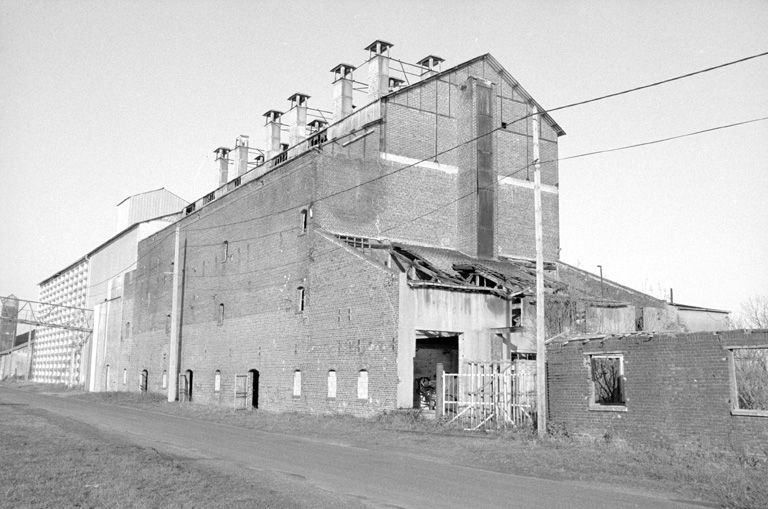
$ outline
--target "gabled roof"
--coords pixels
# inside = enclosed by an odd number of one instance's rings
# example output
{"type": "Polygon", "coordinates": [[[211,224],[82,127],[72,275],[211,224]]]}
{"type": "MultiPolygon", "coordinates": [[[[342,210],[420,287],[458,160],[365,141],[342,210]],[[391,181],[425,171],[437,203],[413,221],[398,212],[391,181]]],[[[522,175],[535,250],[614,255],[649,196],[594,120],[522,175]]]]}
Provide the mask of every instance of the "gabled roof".
{"type": "Polygon", "coordinates": [[[382,97],[384,98],[394,96],[411,90],[431,80],[435,80],[460,69],[471,65],[482,60],[486,60],[489,65],[507,81],[513,85],[518,93],[528,102],[534,104],[542,114],[542,116],[552,127],[559,136],[565,135],[565,132],[546,111],[522,86],[489,52],[445,70],[424,78],[410,85],[398,89],[382,97]]]}
{"type": "Polygon", "coordinates": [[[120,201],[117,205],[118,206],[125,202],[127,200],[134,197],[143,195],[147,194],[156,193],[160,191],[164,191],[168,194],[172,195],[182,201],[188,204],[188,202],[179,196],[163,187],[157,189],[146,191],[127,196],[127,197],[120,201]]]}

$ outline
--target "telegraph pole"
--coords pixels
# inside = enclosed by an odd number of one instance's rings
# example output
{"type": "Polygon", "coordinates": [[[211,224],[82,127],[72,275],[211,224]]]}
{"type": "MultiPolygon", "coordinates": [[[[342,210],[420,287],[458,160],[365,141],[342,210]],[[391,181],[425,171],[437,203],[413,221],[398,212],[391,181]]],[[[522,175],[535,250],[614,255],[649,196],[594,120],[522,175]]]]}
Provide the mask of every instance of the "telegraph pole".
{"type": "Polygon", "coordinates": [[[536,375],[537,431],[539,437],[545,437],[547,426],[546,367],[545,332],[545,306],[544,283],[543,244],[543,234],[541,192],[540,157],[539,136],[539,114],[537,106],[533,105],[532,109],[533,137],[534,183],[535,227],[536,259],[536,375]]]}

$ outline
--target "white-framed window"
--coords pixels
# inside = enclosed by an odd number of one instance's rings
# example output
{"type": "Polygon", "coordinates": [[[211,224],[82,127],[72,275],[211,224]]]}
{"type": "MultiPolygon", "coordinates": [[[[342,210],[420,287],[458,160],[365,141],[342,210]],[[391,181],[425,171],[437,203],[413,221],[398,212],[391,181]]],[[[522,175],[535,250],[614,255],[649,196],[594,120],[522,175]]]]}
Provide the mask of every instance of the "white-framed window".
{"type": "Polygon", "coordinates": [[[123,374],[122,381],[123,385],[126,385],[127,383],[127,369],[125,369],[123,370],[123,374]]]}
{"type": "Polygon", "coordinates": [[[337,391],[337,379],[335,370],[329,370],[327,377],[327,397],[330,399],[335,399],[337,391]]]}
{"type": "Polygon", "coordinates": [[[590,384],[590,400],[589,405],[591,410],[622,411],[626,411],[627,399],[625,393],[624,356],[620,353],[597,353],[595,354],[588,354],[589,360],[590,384]]]}
{"type": "Polygon", "coordinates": [[[357,398],[361,400],[368,400],[368,371],[363,369],[359,371],[358,375],[357,386],[357,398]]]}
{"type": "Polygon", "coordinates": [[[162,380],[161,385],[162,383],[162,389],[167,389],[168,379],[167,371],[163,371],[162,376],[162,380]]]}
{"type": "Polygon", "coordinates": [[[734,347],[729,350],[731,389],[731,396],[732,414],[737,415],[768,416],[768,347],[734,347]]]}
{"type": "Polygon", "coordinates": [[[214,376],[214,392],[218,393],[219,392],[221,391],[221,374],[220,370],[216,370],[214,376]]]}
{"type": "Polygon", "coordinates": [[[217,321],[217,325],[221,326],[223,324],[225,307],[223,303],[220,303],[218,309],[217,321]]]}
{"type": "Polygon", "coordinates": [[[293,376],[293,397],[297,398],[301,396],[301,370],[295,370],[293,376]]]}

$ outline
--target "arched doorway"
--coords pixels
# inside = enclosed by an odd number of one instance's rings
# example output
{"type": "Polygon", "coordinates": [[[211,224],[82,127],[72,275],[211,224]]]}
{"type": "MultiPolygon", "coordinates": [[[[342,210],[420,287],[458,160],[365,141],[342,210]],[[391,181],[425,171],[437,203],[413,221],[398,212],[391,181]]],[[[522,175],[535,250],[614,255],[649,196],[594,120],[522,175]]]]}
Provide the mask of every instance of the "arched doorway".
{"type": "Polygon", "coordinates": [[[260,375],[258,370],[252,368],[249,372],[250,382],[251,400],[251,404],[253,408],[259,408],[259,379],[260,375]]]}
{"type": "Polygon", "coordinates": [[[146,393],[148,389],[148,372],[145,368],[141,373],[140,380],[140,390],[142,393],[146,393]]]}

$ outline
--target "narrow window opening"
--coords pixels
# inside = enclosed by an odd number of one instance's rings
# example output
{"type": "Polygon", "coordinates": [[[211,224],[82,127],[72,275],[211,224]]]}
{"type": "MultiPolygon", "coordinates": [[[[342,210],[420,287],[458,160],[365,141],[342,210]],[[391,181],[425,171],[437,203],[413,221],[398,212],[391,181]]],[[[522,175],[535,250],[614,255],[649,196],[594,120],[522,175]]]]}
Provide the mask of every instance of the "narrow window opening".
{"type": "Polygon", "coordinates": [[[336,399],[337,385],[336,370],[329,370],[327,380],[327,397],[330,399],[336,399]]]}
{"type": "Polygon", "coordinates": [[[293,398],[297,398],[301,396],[301,370],[295,370],[293,377],[293,398]]]}
{"type": "Polygon", "coordinates": [[[146,369],[141,371],[140,378],[140,392],[145,393],[148,391],[148,372],[146,369]]]}
{"type": "Polygon", "coordinates": [[[214,392],[218,394],[221,390],[221,374],[220,370],[216,370],[214,376],[214,392]]]}
{"type": "Polygon", "coordinates": [[[297,312],[300,313],[304,312],[306,305],[306,298],[305,287],[301,286],[297,288],[297,312]]]}
{"type": "Polygon", "coordinates": [[[358,376],[357,391],[357,395],[358,399],[363,400],[368,400],[368,370],[360,370],[358,376]]]}
{"type": "Polygon", "coordinates": [[[229,242],[225,240],[223,243],[222,252],[223,256],[222,259],[222,263],[226,263],[228,261],[229,257],[229,242]]]}
{"type": "Polygon", "coordinates": [[[217,323],[220,327],[223,323],[224,319],[224,313],[225,307],[223,303],[220,303],[219,306],[218,312],[217,323]]]}
{"type": "Polygon", "coordinates": [[[167,389],[168,379],[167,371],[163,371],[162,376],[162,381],[161,383],[162,389],[167,389]]]}
{"type": "Polygon", "coordinates": [[[300,233],[306,233],[308,225],[308,213],[307,209],[302,209],[300,213],[300,233]]]}
{"type": "Polygon", "coordinates": [[[126,385],[127,383],[127,369],[124,369],[123,372],[123,377],[122,381],[123,385],[126,385]]]}

